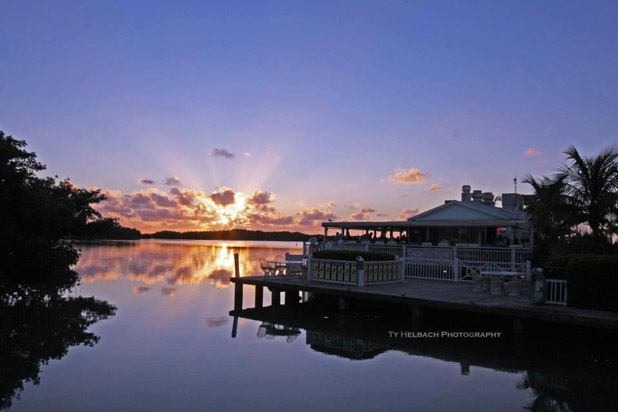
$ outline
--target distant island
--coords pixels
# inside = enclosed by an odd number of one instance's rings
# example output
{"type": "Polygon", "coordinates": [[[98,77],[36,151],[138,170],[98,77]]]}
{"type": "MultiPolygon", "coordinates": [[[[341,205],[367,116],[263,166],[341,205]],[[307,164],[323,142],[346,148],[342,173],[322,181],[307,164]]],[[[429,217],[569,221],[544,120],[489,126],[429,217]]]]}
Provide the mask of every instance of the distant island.
{"type": "Polygon", "coordinates": [[[127,240],[150,239],[221,240],[247,240],[270,241],[305,241],[313,236],[301,232],[279,231],[263,231],[257,230],[239,229],[208,231],[160,231],[148,234],[142,233],[139,230],[122,226],[116,219],[104,218],[88,223],[85,228],[78,233],[74,233],[72,237],[78,240],[127,240]]]}
{"type": "Polygon", "coordinates": [[[185,232],[167,231],[162,231],[149,234],[142,234],[141,238],[168,239],[210,240],[250,240],[273,241],[307,241],[312,235],[306,234],[301,232],[279,231],[267,231],[240,229],[233,229],[231,230],[203,231],[189,231],[185,232]]]}

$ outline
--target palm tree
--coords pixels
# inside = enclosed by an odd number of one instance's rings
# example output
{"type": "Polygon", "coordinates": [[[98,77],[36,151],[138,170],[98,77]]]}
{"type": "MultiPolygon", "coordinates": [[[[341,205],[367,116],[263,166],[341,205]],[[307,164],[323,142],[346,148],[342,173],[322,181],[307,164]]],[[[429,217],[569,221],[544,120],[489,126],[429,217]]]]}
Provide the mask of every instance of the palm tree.
{"type": "Polygon", "coordinates": [[[570,163],[562,166],[559,175],[564,178],[567,196],[570,204],[574,209],[578,223],[587,223],[594,237],[610,236],[615,229],[616,219],[618,212],[618,152],[614,147],[610,147],[593,157],[583,157],[574,146],[570,146],[565,152],[570,163]]]}
{"type": "Polygon", "coordinates": [[[544,176],[538,179],[535,178],[531,175],[527,175],[523,182],[531,185],[535,192],[534,196],[526,198],[526,211],[530,215],[536,231],[542,239],[555,239],[568,233],[574,221],[569,211],[566,195],[565,176],[559,175],[552,177],[544,176]]]}

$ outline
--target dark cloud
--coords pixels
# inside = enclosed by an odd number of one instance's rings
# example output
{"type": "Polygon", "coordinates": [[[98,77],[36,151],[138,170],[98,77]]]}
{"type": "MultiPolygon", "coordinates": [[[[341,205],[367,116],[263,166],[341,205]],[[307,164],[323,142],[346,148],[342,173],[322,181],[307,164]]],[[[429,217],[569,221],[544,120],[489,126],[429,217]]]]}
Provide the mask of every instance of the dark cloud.
{"type": "Polygon", "coordinates": [[[176,199],[181,205],[188,206],[192,205],[194,203],[195,197],[194,192],[193,192],[189,190],[183,190],[176,188],[172,188],[169,193],[173,195],[177,198],[176,199]]]}
{"type": "Polygon", "coordinates": [[[151,193],[150,196],[151,199],[157,206],[169,208],[174,207],[178,204],[177,203],[176,201],[164,195],[162,195],[155,193],[151,193]]]}
{"type": "Polygon", "coordinates": [[[235,193],[233,190],[226,188],[221,188],[216,192],[211,193],[210,197],[214,203],[223,206],[227,206],[231,204],[235,203],[235,193]]]}
{"type": "Polygon", "coordinates": [[[149,185],[154,184],[155,182],[154,180],[145,178],[142,178],[138,180],[139,183],[149,185]]]}
{"type": "Polygon", "coordinates": [[[229,159],[236,157],[233,153],[225,149],[221,148],[214,148],[211,154],[214,157],[223,157],[229,159]]]}
{"type": "Polygon", "coordinates": [[[212,317],[206,318],[206,323],[209,328],[215,327],[219,327],[224,325],[229,321],[228,317],[222,317],[224,316],[220,317],[212,317]]]}
{"type": "Polygon", "coordinates": [[[165,184],[169,186],[173,186],[178,185],[182,182],[181,181],[178,177],[167,177],[165,180],[165,184]]]}
{"type": "Polygon", "coordinates": [[[278,216],[264,215],[257,213],[253,213],[248,216],[251,224],[258,225],[280,225],[285,226],[294,224],[294,216],[278,216]]]}
{"type": "Polygon", "coordinates": [[[303,209],[299,214],[299,224],[304,226],[309,225],[314,225],[317,223],[331,219],[332,220],[338,218],[332,212],[328,211],[322,211],[316,208],[311,209],[303,209]]]}
{"type": "Polygon", "coordinates": [[[161,294],[167,296],[174,296],[176,292],[176,287],[162,287],[161,290],[161,294]]]}
{"type": "Polygon", "coordinates": [[[263,192],[257,189],[249,200],[250,203],[257,205],[262,205],[266,204],[271,203],[274,201],[274,194],[270,192],[263,192]]]}

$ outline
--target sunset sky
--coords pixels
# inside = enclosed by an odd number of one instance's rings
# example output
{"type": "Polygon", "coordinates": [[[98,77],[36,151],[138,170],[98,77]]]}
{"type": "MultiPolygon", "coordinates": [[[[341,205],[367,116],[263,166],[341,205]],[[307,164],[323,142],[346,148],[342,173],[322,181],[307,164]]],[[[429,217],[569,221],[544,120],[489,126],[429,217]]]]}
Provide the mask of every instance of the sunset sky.
{"type": "Polygon", "coordinates": [[[549,173],[557,167],[568,144],[575,144],[583,153],[593,153],[618,140],[618,3],[614,1],[478,1],[273,2],[6,1],[0,2],[0,130],[26,141],[48,167],[47,173],[67,177],[80,186],[102,188],[110,199],[100,207],[104,214],[146,232],[165,229],[194,230],[237,227],[315,232],[324,219],[399,220],[458,196],[462,184],[497,193],[513,190],[512,178],[549,173]]]}

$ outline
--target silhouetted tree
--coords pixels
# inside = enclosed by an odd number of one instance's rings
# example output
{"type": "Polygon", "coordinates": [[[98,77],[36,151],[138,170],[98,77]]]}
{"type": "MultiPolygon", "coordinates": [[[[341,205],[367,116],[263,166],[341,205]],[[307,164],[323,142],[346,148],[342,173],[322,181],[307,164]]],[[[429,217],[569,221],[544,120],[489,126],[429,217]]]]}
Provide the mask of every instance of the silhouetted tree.
{"type": "Polygon", "coordinates": [[[566,184],[566,193],[579,223],[587,223],[594,237],[610,236],[615,228],[616,217],[618,213],[618,151],[612,147],[606,149],[593,157],[583,157],[574,146],[570,146],[565,152],[570,163],[563,165],[561,172],[566,184]]]}
{"type": "Polygon", "coordinates": [[[555,252],[560,253],[565,250],[591,253],[615,253],[611,243],[612,235],[616,233],[616,218],[618,214],[618,152],[611,147],[592,157],[584,157],[571,145],[565,152],[568,160],[553,177],[542,177],[537,179],[529,175],[524,181],[532,186],[535,192],[527,201],[527,211],[531,216],[535,228],[541,239],[537,245],[535,256],[537,261],[542,260],[555,252]],[[589,227],[589,234],[585,233],[589,227]]]}
{"type": "Polygon", "coordinates": [[[557,176],[553,178],[544,176],[538,179],[528,175],[523,182],[531,185],[535,192],[534,196],[526,198],[526,210],[530,215],[536,231],[542,239],[550,240],[558,238],[568,233],[575,220],[570,211],[566,195],[565,176],[557,176]]]}
{"type": "Polygon", "coordinates": [[[78,254],[75,248],[60,239],[69,238],[75,233],[81,232],[89,221],[100,218],[100,215],[91,205],[104,199],[104,195],[98,190],[89,190],[78,188],[68,180],[59,181],[55,178],[37,176],[46,167],[38,162],[34,153],[25,150],[26,143],[0,131],[0,300],[49,297],[59,294],[73,286],[78,276],[69,268],[78,260],[78,254]]]}

